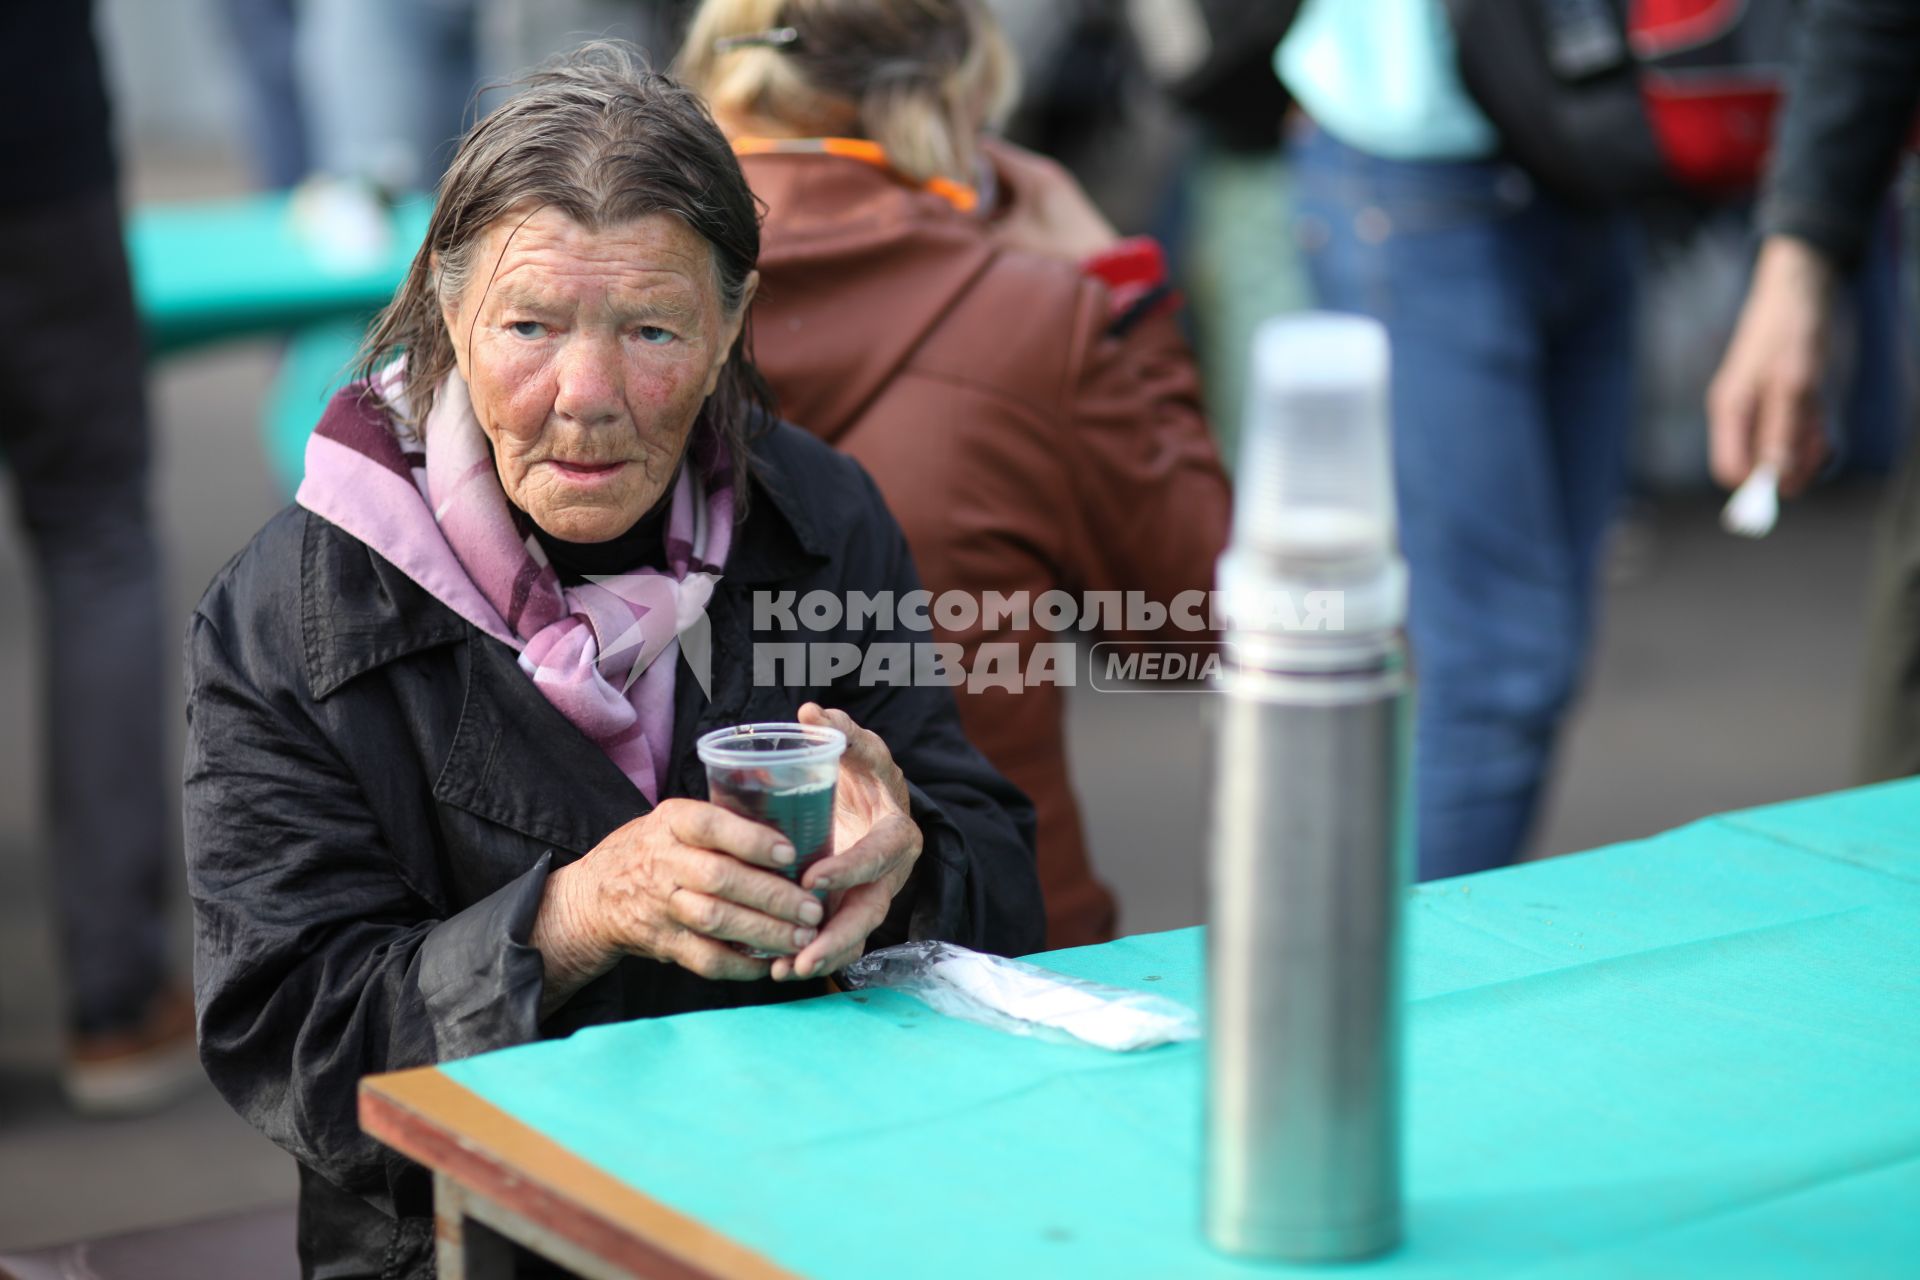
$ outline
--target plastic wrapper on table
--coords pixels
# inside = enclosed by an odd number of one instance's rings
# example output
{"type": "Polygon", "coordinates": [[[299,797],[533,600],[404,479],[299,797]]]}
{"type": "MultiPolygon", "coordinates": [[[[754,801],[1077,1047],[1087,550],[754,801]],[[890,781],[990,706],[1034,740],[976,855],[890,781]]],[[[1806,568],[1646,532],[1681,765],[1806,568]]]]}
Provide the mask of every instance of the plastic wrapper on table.
{"type": "Polygon", "coordinates": [[[1130,1051],[1199,1037],[1199,1019],[1193,1010],[1171,999],[1069,977],[1026,963],[985,954],[943,942],[913,942],[868,953],[841,972],[840,981],[849,988],[890,988],[915,997],[941,1013],[1012,1033],[1064,1041],[1077,1041],[1113,1051],[1130,1051]]]}

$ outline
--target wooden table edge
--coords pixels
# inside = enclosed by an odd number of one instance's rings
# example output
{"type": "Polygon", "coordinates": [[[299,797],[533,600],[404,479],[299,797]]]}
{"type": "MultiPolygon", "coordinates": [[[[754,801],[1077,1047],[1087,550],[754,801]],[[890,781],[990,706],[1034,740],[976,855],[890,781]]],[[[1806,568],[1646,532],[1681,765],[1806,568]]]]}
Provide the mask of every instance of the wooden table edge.
{"type": "Polygon", "coordinates": [[[431,1066],[363,1078],[359,1091],[359,1124],[369,1135],[481,1196],[632,1272],[675,1280],[798,1280],[795,1275],[719,1231],[644,1194],[522,1122],[431,1066]]]}

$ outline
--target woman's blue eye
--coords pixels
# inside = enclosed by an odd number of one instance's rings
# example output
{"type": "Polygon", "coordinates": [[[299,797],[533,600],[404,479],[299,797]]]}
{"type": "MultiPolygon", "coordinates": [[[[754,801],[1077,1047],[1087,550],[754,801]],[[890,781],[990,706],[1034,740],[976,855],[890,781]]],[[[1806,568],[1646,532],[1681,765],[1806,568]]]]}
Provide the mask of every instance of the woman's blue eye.
{"type": "Polygon", "coordinates": [[[655,326],[641,326],[637,332],[642,341],[654,345],[663,345],[673,340],[674,335],[671,331],[655,326]]]}
{"type": "Polygon", "coordinates": [[[512,332],[517,336],[528,339],[538,338],[544,334],[544,326],[537,322],[523,320],[514,322],[509,326],[512,332]]]}

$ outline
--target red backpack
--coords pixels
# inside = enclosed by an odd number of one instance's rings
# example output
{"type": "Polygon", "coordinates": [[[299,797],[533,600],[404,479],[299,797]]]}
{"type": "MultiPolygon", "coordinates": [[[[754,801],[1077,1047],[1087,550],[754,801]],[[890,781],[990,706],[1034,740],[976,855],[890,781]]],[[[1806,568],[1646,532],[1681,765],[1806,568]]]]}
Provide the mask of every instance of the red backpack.
{"type": "Polygon", "coordinates": [[[1794,14],[1792,0],[1632,0],[1628,10],[1627,33],[1650,126],[1668,173],[1681,186],[1698,191],[1735,194],[1753,191],[1761,179],[1770,147],[1775,116],[1784,97],[1794,14]]]}
{"type": "Polygon", "coordinates": [[[1464,83],[1499,131],[1508,152],[1546,186],[1578,201],[1603,202],[1679,194],[1726,196],[1751,192],[1763,172],[1775,115],[1784,95],[1797,0],[1447,0],[1464,83]]]}

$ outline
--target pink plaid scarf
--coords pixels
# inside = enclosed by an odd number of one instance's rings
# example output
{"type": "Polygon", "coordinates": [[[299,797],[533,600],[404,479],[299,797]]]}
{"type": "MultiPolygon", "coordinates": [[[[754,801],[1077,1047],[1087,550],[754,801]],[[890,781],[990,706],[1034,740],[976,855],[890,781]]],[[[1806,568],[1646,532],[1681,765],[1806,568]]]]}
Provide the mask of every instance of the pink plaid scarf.
{"type": "Polygon", "coordinates": [[[355,536],[469,622],[519,651],[519,666],[560,713],[604,750],[650,801],[656,803],[670,753],[676,656],[684,641],[702,671],[707,656],[704,612],[730,547],[734,507],[731,468],[726,449],[700,422],[673,490],[666,526],[667,572],[649,567],[564,588],[535,538],[522,530],[500,484],[489,446],[458,372],[447,375],[419,437],[405,425],[398,362],[383,371],[374,384],[393,412],[384,414],[361,401],[362,387],[351,387],[333,402],[309,442],[297,503],[355,536]]]}

